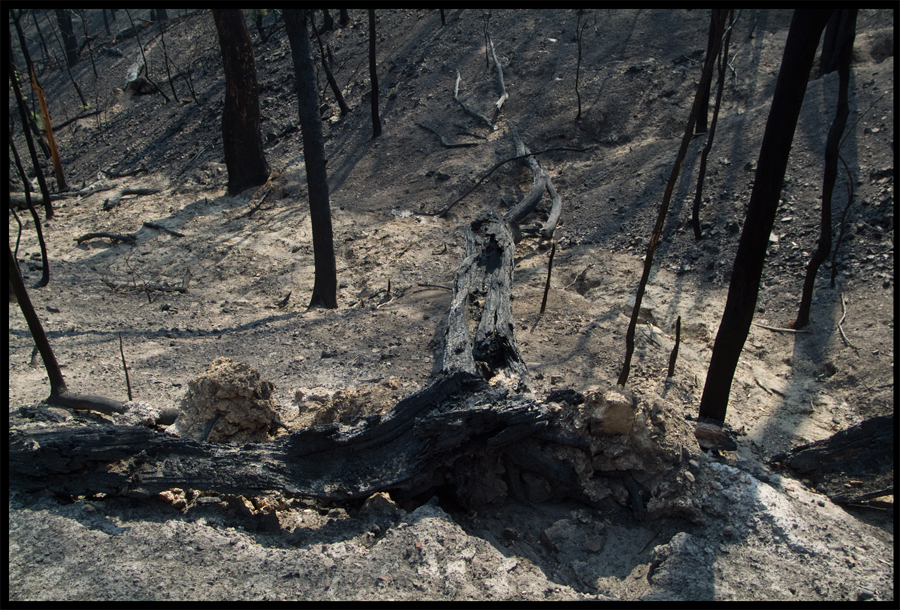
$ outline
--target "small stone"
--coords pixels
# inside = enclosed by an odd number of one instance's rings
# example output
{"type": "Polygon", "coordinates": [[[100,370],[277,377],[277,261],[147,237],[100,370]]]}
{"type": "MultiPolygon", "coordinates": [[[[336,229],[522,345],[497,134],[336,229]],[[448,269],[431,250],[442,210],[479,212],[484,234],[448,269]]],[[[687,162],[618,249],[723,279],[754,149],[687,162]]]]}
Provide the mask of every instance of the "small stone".
{"type": "Polygon", "coordinates": [[[864,588],[860,588],[857,594],[857,601],[872,601],[876,600],[876,596],[875,592],[867,588],[862,587],[864,588]]]}
{"type": "Polygon", "coordinates": [[[703,422],[697,422],[695,429],[695,435],[701,448],[706,449],[718,449],[732,451],[737,449],[736,443],[732,440],[724,429],[714,424],[703,422]]]}
{"type": "Polygon", "coordinates": [[[591,429],[593,433],[606,435],[629,434],[632,430],[635,419],[635,411],[633,400],[620,389],[607,391],[602,397],[598,391],[588,391],[585,395],[585,400],[590,416],[591,429]]]}
{"type": "Polygon", "coordinates": [[[365,517],[377,515],[390,515],[400,510],[397,505],[386,492],[378,492],[369,497],[365,502],[359,513],[359,517],[365,517]]]}

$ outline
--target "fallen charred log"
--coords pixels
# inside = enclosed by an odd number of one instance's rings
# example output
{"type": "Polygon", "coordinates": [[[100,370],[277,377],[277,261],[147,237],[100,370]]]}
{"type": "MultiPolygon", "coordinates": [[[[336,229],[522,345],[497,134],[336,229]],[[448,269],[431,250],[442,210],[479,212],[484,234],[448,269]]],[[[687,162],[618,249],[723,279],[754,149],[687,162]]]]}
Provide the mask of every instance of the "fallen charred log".
{"type": "Polygon", "coordinates": [[[783,465],[808,480],[819,492],[824,493],[835,503],[846,504],[861,502],[881,496],[893,494],[894,466],[894,418],[892,414],[886,416],[874,417],[824,439],[792,449],[789,453],[776,456],[770,460],[770,464],[783,465]]]}
{"type": "Polygon", "coordinates": [[[367,415],[349,425],[335,423],[296,430],[265,443],[237,445],[207,443],[145,427],[99,424],[9,429],[10,487],[26,490],[43,490],[73,496],[101,493],[145,498],[176,487],[223,494],[251,494],[271,491],[336,501],[350,501],[386,491],[402,501],[449,488],[460,502],[473,508],[500,501],[508,495],[537,502],[569,497],[594,504],[611,496],[633,508],[637,515],[681,514],[692,519],[700,516],[689,504],[678,503],[689,458],[700,453],[691,427],[662,401],[640,404],[623,389],[593,390],[584,394],[558,392],[543,400],[528,392],[529,376],[516,342],[511,304],[514,246],[508,222],[493,217],[474,221],[467,231],[466,254],[458,269],[444,339],[442,370],[429,386],[400,400],[389,413],[367,415]]]}
{"type": "Polygon", "coordinates": [[[78,495],[98,493],[146,497],[176,486],[229,493],[251,493],[269,490],[333,500],[359,499],[381,490],[395,488],[477,449],[498,448],[546,424],[549,415],[534,400],[489,389],[484,381],[462,372],[441,378],[427,388],[400,401],[387,416],[368,416],[353,426],[333,424],[301,430],[267,444],[236,446],[203,443],[138,426],[69,426],[33,431],[11,431],[9,455],[11,484],[25,490],[49,489],[60,494],[78,495]]]}

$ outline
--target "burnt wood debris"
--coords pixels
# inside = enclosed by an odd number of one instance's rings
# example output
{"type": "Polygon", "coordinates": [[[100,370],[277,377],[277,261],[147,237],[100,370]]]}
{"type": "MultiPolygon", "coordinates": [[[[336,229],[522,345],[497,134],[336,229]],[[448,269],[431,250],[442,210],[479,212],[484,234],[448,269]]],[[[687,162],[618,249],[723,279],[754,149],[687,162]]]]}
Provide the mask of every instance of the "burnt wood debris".
{"type": "Polygon", "coordinates": [[[386,416],[370,415],[351,427],[333,424],[301,430],[266,444],[231,448],[180,438],[142,427],[98,425],[57,427],[52,430],[10,432],[10,472],[12,484],[27,489],[48,488],[64,494],[103,493],[144,496],[177,486],[231,493],[270,490],[336,500],[360,499],[380,490],[426,485],[435,469],[473,452],[495,450],[547,427],[549,416],[547,406],[507,388],[492,388],[486,379],[504,374],[524,389],[529,379],[515,339],[510,296],[514,248],[508,223],[492,218],[474,222],[467,233],[466,255],[458,270],[446,333],[442,371],[430,386],[401,400],[386,416]],[[480,309],[474,336],[469,331],[470,318],[474,309],[480,309]]]}
{"type": "MultiPolygon", "coordinates": [[[[716,130],[705,122],[712,72],[719,46],[726,48],[719,66],[720,82],[727,62],[726,11],[714,12],[704,73],[650,243],[626,341],[627,358],[612,398],[585,410],[586,395],[559,389],[543,400],[531,393],[531,379],[517,343],[511,298],[516,244],[530,231],[519,226],[547,191],[551,201],[550,215],[539,231],[541,239],[552,240],[563,202],[536,155],[553,150],[588,151],[564,147],[532,153],[508,120],[516,157],[533,172],[532,190],[502,216],[490,212],[467,225],[464,256],[457,269],[444,331],[439,371],[428,386],[403,398],[387,413],[367,415],[351,424],[335,423],[294,430],[265,443],[238,446],[200,441],[151,427],[115,425],[76,418],[73,423],[44,428],[8,429],[10,488],[74,496],[103,493],[144,499],[175,487],[225,494],[278,492],[341,502],[359,500],[389,490],[398,502],[426,497],[448,486],[462,503],[477,506],[503,496],[532,499],[538,495],[521,474],[531,472],[548,482],[548,498],[573,498],[593,505],[609,495],[610,479],[626,493],[637,516],[678,513],[659,498],[678,496],[679,473],[699,447],[718,449],[734,371],[752,321],[762,268],[794,131],[819,38],[832,10],[797,10],[787,41],[722,323],[715,343],[695,431],[679,416],[667,418],[663,400],[640,405],[625,391],[640,303],[685,151],[694,133],[716,130]]],[[[867,492],[854,495],[835,487],[829,495],[845,502],[862,501],[893,490],[886,481],[893,427],[893,417],[875,419],[772,461],[827,483],[836,471],[869,481],[867,492]],[[852,470],[854,460],[877,470],[852,470]]],[[[336,307],[334,258],[321,127],[314,87],[298,87],[298,104],[309,185],[317,279],[309,306],[336,307]]],[[[230,114],[243,107],[258,115],[258,100],[232,99],[236,90],[256,91],[252,50],[231,57],[221,45],[227,74],[247,72],[252,84],[240,87],[229,81],[224,124],[230,193],[267,181],[269,170],[261,150],[258,119],[242,125],[230,114]],[[251,148],[256,164],[242,173],[228,149],[251,148]],[[231,135],[228,127],[245,127],[231,135]]],[[[126,412],[130,406],[112,399],[69,392],[24,286],[11,250],[7,253],[10,282],[46,366],[52,390],[47,404],[114,415],[126,412]]],[[[305,11],[283,11],[298,83],[312,83],[314,78],[305,11]]],[[[838,64],[844,88],[828,149],[826,205],[837,170],[837,149],[846,118],[847,47],[838,44],[838,64]]],[[[373,139],[381,133],[375,63],[375,13],[368,10],[373,139]]],[[[240,11],[212,10],[221,40],[235,30],[240,11]]],[[[486,36],[498,80],[497,113],[508,99],[494,43],[486,36]]],[[[114,208],[125,194],[146,195],[156,191],[116,186],[103,210],[114,208]]],[[[460,74],[457,70],[454,99],[466,113],[495,130],[501,126],[465,106],[459,98],[460,74]]],[[[96,232],[76,238],[77,243],[100,238],[133,243],[137,235],[96,232]]],[[[144,284],[145,292],[188,290],[189,274],[180,287],[144,284]]],[[[680,316],[667,375],[674,374],[680,336],[680,316]]],[[[437,129],[421,124],[449,148],[474,145],[448,143],[437,129]]],[[[817,266],[826,257],[831,235],[824,233],[817,266]]],[[[52,218],[51,196],[43,183],[41,201],[52,218]]],[[[437,215],[443,216],[500,165],[437,215]]],[[[184,237],[160,224],[144,223],[146,227],[184,237]]],[[[547,304],[553,248],[541,312],[547,304]]],[[[247,47],[250,38],[242,20],[241,41],[247,47]]],[[[204,440],[218,420],[218,414],[205,429],[204,440]]],[[[173,423],[170,411],[156,425],[173,423]]],[[[268,191],[248,213],[259,210],[268,191]]],[[[24,118],[20,90],[15,91],[24,118]]],[[[805,331],[765,327],[780,332],[805,331]]]]}

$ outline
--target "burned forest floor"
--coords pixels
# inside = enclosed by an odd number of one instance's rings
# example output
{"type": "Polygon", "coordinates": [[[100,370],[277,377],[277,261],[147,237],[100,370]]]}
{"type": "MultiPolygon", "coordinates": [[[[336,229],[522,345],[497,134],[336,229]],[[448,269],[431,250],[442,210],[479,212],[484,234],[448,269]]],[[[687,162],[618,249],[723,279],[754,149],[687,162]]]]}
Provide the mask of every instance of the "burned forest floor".
{"type": "MultiPolygon", "coordinates": [[[[563,202],[546,311],[540,314],[551,242],[528,236],[516,245],[513,296],[516,336],[539,400],[556,390],[614,386],[623,362],[627,327],[650,236],[701,74],[709,23],[708,10],[587,10],[576,112],[577,14],[573,11],[446,11],[446,27],[437,11],[377,10],[379,95],[383,134],[372,139],[366,13],[351,9],[351,24],[322,35],[351,113],[342,118],[329,90],[322,107],[339,288],[337,309],[306,309],[314,281],[311,230],[291,53],[282,21],[264,43],[251,28],[260,86],[263,143],[272,174],[266,185],[229,197],[221,137],[224,77],[210,13],[171,11],[164,42],[169,61],[192,78],[174,80],[179,100],[124,91],[126,72],[141,56],[136,37],[93,41],[97,78],[85,53],[71,72],[98,113],[69,123],[55,133],[70,188],[113,185],[114,189],[54,202],[56,217],[42,224],[49,252],[50,284],[37,289],[42,260],[29,211],[19,210],[23,231],[9,214],[9,242],[71,391],[126,399],[119,347],[121,335],[135,402],[177,408],[191,382],[221,356],[252,366],[270,382],[288,430],[384,411],[434,378],[467,223],[492,211],[500,216],[528,192],[533,177],[526,166],[507,162],[441,218],[435,214],[469,190],[494,165],[515,155],[507,121],[515,125],[529,149],[568,148],[538,155],[563,202]],[[497,73],[486,57],[485,26],[490,31],[509,97],[497,113],[497,73]],[[460,100],[487,117],[493,128],[463,112],[452,96],[458,70],[460,100]],[[133,244],[106,239],[75,240],[93,231],[135,235],[133,244]],[[126,195],[108,212],[103,204],[122,189],[157,189],[156,195],[126,195]],[[425,124],[452,142],[473,145],[447,148],[425,124]],[[153,285],[188,288],[181,292],[148,289],[153,285]],[[182,237],[144,225],[155,222],[182,237]]],[[[736,433],[737,451],[704,452],[692,467],[692,501],[703,516],[693,522],[672,515],[645,522],[614,496],[602,508],[552,501],[538,493],[475,510],[443,495],[403,506],[379,495],[366,502],[335,504],[282,496],[222,496],[186,488],[149,500],[96,496],[68,498],[9,491],[9,600],[327,600],[894,600],[894,496],[855,506],[834,504],[803,476],[771,467],[770,458],[894,410],[895,275],[894,11],[859,9],[850,87],[850,116],[841,153],[852,178],[841,168],[833,199],[835,236],[851,191],[833,289],[831,260],[819,270],[809,324],[803,333],[781,332],[796,316],[806,267],[819,235],[824,146],[835,109],[839,76],[813,70],[798,124],[751,332],[737,368],[726,423],[736,433]]],[[[696,241],[689,221],[704,135],[690,143],[642,304],[628,389],[641,401],[664,400],[686,418],[695,418],[724,302],[791,15],[788,10],[743,10],[735,24],[724,94],[703,193],[701,239],[696,241]],[[680,315],[680,345],[674,377],[665,376],[680,315]]],[[[107,421],[105,416],[37,406],[50,394],[47,377],[19,307],[9,302],[9,417],[12,430],[107,421]]],[[[40,74],[55,126],[85,111],[64,68],[40,74]]],[[[155,79],[166,81],[161,34],[155,25],[139,33],[155,79]]],[[[550,208],[547,195],[522,227],[541,226],[550,208]]],[[[102,32],[100,11],[86,11],[89,28],[102,32]]],[[[20,156],[28,155],[20,129],[13,137],[20,156]]],[[[112,34],[129,25],[120,13],[112,34]]]]}

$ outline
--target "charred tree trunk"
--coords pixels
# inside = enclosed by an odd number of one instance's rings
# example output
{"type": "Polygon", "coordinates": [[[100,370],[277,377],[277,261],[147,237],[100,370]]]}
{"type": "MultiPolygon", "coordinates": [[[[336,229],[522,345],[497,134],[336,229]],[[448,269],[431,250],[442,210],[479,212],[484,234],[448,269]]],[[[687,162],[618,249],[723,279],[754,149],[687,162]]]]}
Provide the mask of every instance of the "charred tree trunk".
{"type": "Polygon", "coordinates": [[[31,134],[29,130],[27,112],[25,104],[16,74],[16,69],[13,62],[12,43],[11,31],[8,41],[9,49],[9,74],[10,80],[16,99],[23,130],[40,188],[43,199],[46,219],[49,220],[53,218],[54,214],[49,192],[37,154],[31,134]]]}
{"type": "MultiPolygon", "coordinates": [[[[160,29],[160,39],[162,44],[164,61],[167,77],[174,98],[176,102],[180,103],[180,102],[171,72],[165,39],[165,26],[164,19],[161,19],[159,23],[160,29]]],[[[164,9],[162,13],[165,13],[164,9]]]]}
{"type": "MultiPolygon", "coordinates": [[[[237,447],[200,443],[139,427],[115,426],[61,427],[52,431],[10,433],[11,470],[19,487],[77,494],[102,492],[144,497],[178,485],[238,494],[276,488],[294,494],[337,500],[364,498],[374,492],[389,489],[412,490],[429,485],[433,471],[466,455],[485,450],[498,450],[546,428],[551,415],[547,407],[526,394],[513,393],[501,385],[492,388],[485,380],[500,375],[527,388],[527,372],[516,343],[510,298],[514,253],[510,226],[500,219],[474,221],[467,232],[466,256],[459,266],[446,335],[442,370],[431,385],[401,400],[387,415],[369,415],[351,428],[338,423],[301,430],[265,445],[237,447]],[[128,469],[108,468],[121,460],[129,460],[128,469]],[[473,338],[470,323],[477,329],[473,338]]],[[[302,17],[285,10],[285,23],[305,34],[302,17]]]]}
{"type": "Polygon", "coordinates": [[[823,37],[820,59],[820,75],[828,74],[838,69],[845,39],[848,34],[852,36],[855,31],[855,25],[857,13],[857,9],[841,9],[835,10],[825,29],[823,37]]]}
{"type": "MultiPolygon", "coordinates": [[[[30,76],[31,86],[39,101],[44,128],[47,139],[50,156],[53,162],[55,175],[57,180],[58,190],[63,191],[68,189],[55,140],[48,110],[43,90],[38,82],[36,72],[20,22],[20,15],[12,11],[13,21],[16,28],[21,50],[26,63],[27,72],[30,76]]],[[[34,129],[34,126],[29,116],[29,123],[43,148],[44,143],[39,131],[34,129]]]]}
{"type": "MultiPolygon", "coordinates": [[[[717,53],[713,48],[719,48],[718,43],[721,39],[724,29],[723,27],[726,9],[712,9],[711,12],[705,63],[708,65],[715,60],[717,53]]],[[[695,129],[696,134],[706,133],[708,129],[709,97],[711,89],[711,79],[706,84],[701,94],[700,109],[695,129]]]]}
{"type": "Polygon", "coordinates": [[[40,42],[40,47],[42,52],[43,62],[43,66],[42,73],[49,68],[50,60],[49,51],[41,29],[37,19],[37,11],[30,11],[35,29],[37,31],[40,42]]]}
{"type": "Polygon", "coordinates": [[[893,493],[894,475],[894,415],[890,414],[869,419],[820,441],[794,448],[788,453],[771,458],[770,464],[782,464],[813,484],[817,492],[827,494],[834,503],[854,503],[893,493]]]}
{"type": "Polygon", "coordinates": [[[381,135],[381,127],[379,115],[378,100],[378,82],[376,64],[376,30],[374,9],[368,9],[369,32],[369,60],[371,87],[371,108],[373,127],[373,139],[381,135]]]}
{"type": "Polygon", "coordinates": [[[715,342],[700,406],[699,416],[724,422],[734,373],[753,318],[768,241],[774,222],[793,136],[806,90],[815,53],[821,34],[831,14],[831,9],[797,9],[793,16],[760,152],[754,185],[735,261],[725,308],[715,342]]]}
{"type": "Polygon", "coordinates": [[[325,50],[318,32],[316,31],[314,22],[312,24],[312,29],[315,34],[320,51],[321,62],[326,78],[338,104],[341,112],[341,116],[345,116],[351,112],[344,99],[340,89],[328,64],[325,50]]]}
{"type": "Polygon", "coordinates": [[[225,158],[229,176],[228,193],[233,194],[265,183],[270,173],[263,150],[260,132],[260,116],[257,75],[252,43],[240,9],[211,9],[221,48],[226,81],[226,92],[222,123],[225,158]]]}
{"type": "MultiPolygon", "coordinates": [[[[692,107],[675,163],[671,171],[659,210],[654,230],[649,243],[630,321],[626,334],[626,352],[624,362],[617,384],[624,387],[630,373],[630,367],[635,345],[635,336],[637,321],[643,297],[649,277],[656,249],[662,236],[665,219],[681,168],[688,149],[704,97],[708,98],[708,86],[711,80],[714,61],[709,61],[705,66],[692,107]]],[[[717,40],[712,51],[713,55],[718,54],[719,45],[717,40]]]]}
{"type": "Polygon", "coordinates": [[[15,295],[46,368],[51,389],[51,394],[46,400],[49,404],[80,410],[92,410],[109,414],[126,412],[124,403],[104,397],[77,394],[69,392],[57,361],[38,317],[30,300],[16,261],[9,247],[7,247],[7,266],[10,285],[15,295]]]}
{"type": "MultiPolygon", "coordinates": [[[[731,24],[725,36],[719,60],[717,91],[712,120],[706,143],[701,153],[697,184],[692,209],[692,222],[695,239],[701,240],[701,232],[699,214],[708,157],[713,144],[725,79],[725,69],[728,59],[728,52],[731,33],[731,24]]],[[[706,117],[706,110],[701,108],[701,117],[706,117]]]]}
{"type": "Polygon", "coordinates": [[[30,196],[28,181],[19,156],[12,140],[8,121],[5,125],[5,132],[15,163],[18,172],[23,183],[26,204],[32,216],[40,246],[42,263],[42,277],[37,287],[48,286],[50,277],[48,254],[41,226],[41,222],[30,196]]]}
{"type": "MultiPolygon", "coordinates": [[[[82,107],[87,107],[88,103],[82,92],[80,87],[71,70],[71,67],[67,61],[64,65],[78,96],[82,103],[82,107]]],[[[54,29],[51,24],[51,29],[60,48],[64,48],[64,44],[60,38],[60,36],[55,27],[54,29]]]]}
{"type": "MultiPolygon", "coordinates": [[[[334,21],[329,12],[327,8],[322,8],[323,16],[323,25],[321,31],[316,33],[322,33],[334,30],[334,21]]],[[[313,21],[313,26],[315,29],[314,19],[313,21]]]]}
{"type": "MultiPolygon", "coordinates": [[[[628,495],[638,519],[674,513],[696,519],[700,513],[682,512],[676,499],[683,493],[684,472],[700,450],[682,416],[656,411],[661,423],[650,425],[648,405],[637,416],[634,401],[622,390],[589,397],[570,390],[557,391],[544,403],[527,393],[527,371],[517,348],[510,299],[515,254],[510,225],[494,216],[473,222],[467,230],[466,254],[458,269],[445,333],[441,370],[429,386],[400,400],[389,413],[368,415],[349,426],[337,423],[298,430],[266,444],[237,446],[203,443],[139,427],[99,425],[65,425],[47,429],[9,429],[9,475],[11,487],[75,495],[104,493],[142,498],[176,487],[220,493],[246,494],[275,489],[287,494],[341,501],[365,498],[376,492],[390,492],[397,502],[429,498],[439,489],[449,489],[456,500],[479,511],[509,495],[520,500],[540,502],[573,498],[596,506],[617,491],[628,495]],[[596,419],[597,399],[620,413],[635,413],[634,423],[622,429],[624,418],[596,419]]],[[[300,29],[302,17],[294,16],[295,28],[300,29]]]]}
{"type": "Polygon", "coordinates": [[[838,158],[840,142],[849,116],[849,106],[848,95],[850,75],[850,64],[854,39],[857,9],[837,9],[828,24],[840,19],[841,27],[838,54],[839,87],[836,114],[828,134],[826,144],[822,196],[822,203],[820,235],[817,247],[808,264],[797,319],[789,326],[797,330],[808,325],[813,292],[817,273],[821,265],[827,258],[832,246],[832,214],[831,201],[838,172],[838,158]]]}
{"type": "Polygon", "coordinates": [[[51,396],[57,396],[67,393],[67,388],[57,361],[38,317],[30,300],[17,264],[9,247],[7,247],[7,266],[9,278],[17,300],[29,327],[30,331],[44,362],[51,388],[51,396]]]}
{"type": "Polygon", "coordinates": [[[336,293],[337,287],[336,270],[326,165],[322,127],[318,112],[314,70],[309,47],[309,34],[306,27],[306,15],[304,10],[285,9],[284,15],[296,76],[300,126],[302,134],[310,207],[310,217],[312,226],[315,268],[315,281],[309,307],[337,308],[336,293]]]}
{"type": "Polygon", "coordinates": [[[78,63],[78,53],[77,42],[74,33],[71,16],[66,9],[55,9],[55,12],[62,37],[64,50],[68,66],[71,67],[78,63]]]}

